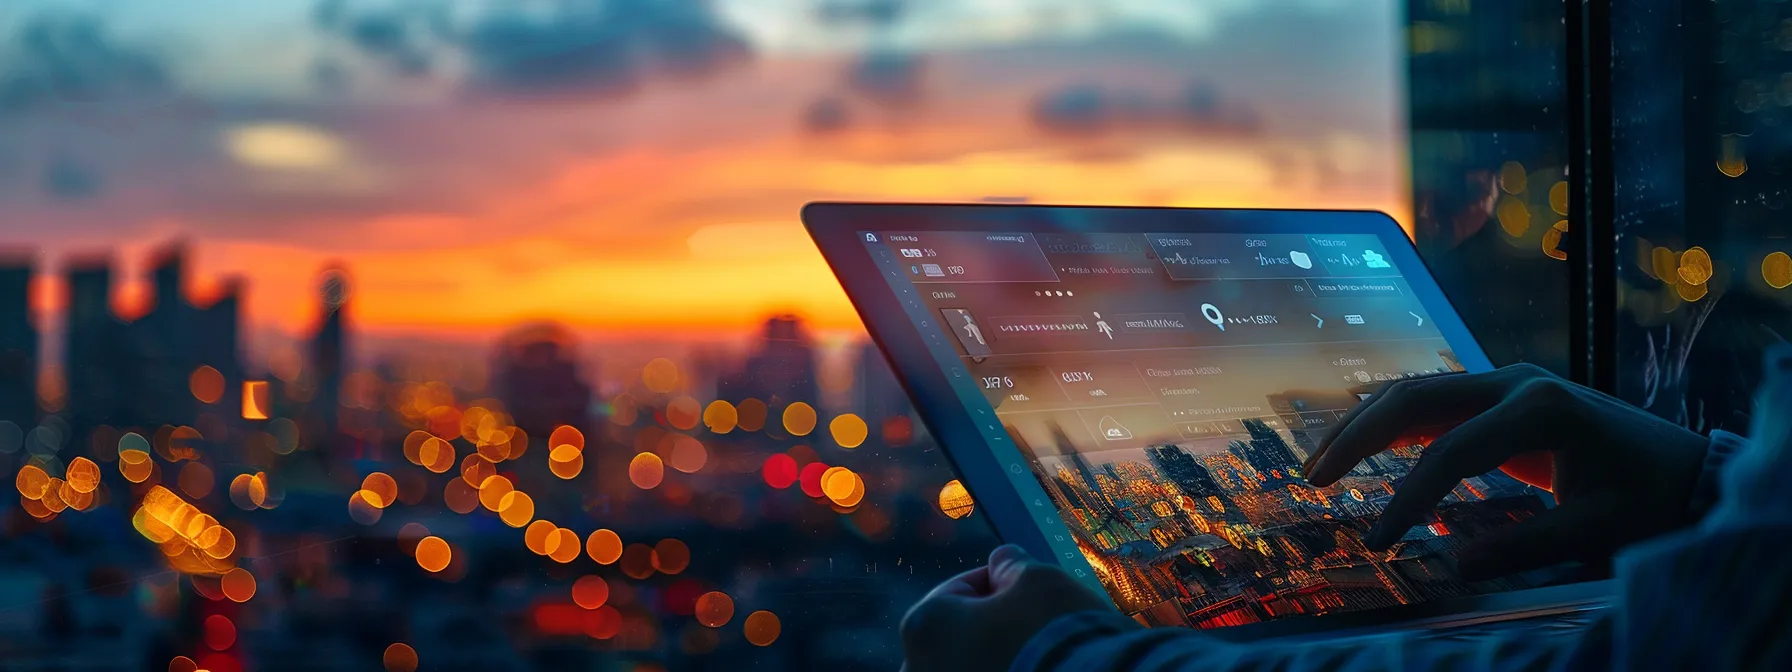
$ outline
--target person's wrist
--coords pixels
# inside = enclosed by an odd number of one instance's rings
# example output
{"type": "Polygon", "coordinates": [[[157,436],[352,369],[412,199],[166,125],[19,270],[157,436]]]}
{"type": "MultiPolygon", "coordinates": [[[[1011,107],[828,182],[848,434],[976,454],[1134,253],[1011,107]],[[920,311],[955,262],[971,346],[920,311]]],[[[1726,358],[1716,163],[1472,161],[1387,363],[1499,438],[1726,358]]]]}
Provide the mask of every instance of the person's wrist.
{"type": "Polygon", "coordinates": [[[1143,627],[1133,620],[1111,609],[1089,608],[1064,613],[1053,618],[1025,641],[1007,669],[1011,672],[1029,672],[1040,669],[1049,669],[1073,654],[1075,650],[1091,641],[1143,627]]]}

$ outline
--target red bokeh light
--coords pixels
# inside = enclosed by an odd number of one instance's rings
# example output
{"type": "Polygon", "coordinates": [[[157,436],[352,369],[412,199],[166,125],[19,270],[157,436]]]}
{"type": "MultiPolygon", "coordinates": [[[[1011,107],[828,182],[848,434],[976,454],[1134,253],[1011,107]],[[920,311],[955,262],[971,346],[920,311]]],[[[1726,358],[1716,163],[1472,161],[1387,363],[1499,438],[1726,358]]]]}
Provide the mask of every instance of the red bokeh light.
{"type": "Polygon", "coordinates": [[[680,616],[691,616],[695,611],[696,603],[699,598],[709,590],[704,585],[693,579],[685,578],[673,583],[660,593],[661,606],[663,610],[680,616]]]}
{"type": "Polygon", "coordinates": [[[762,469],[763,478],[768,485],[777,489],[786,489],[795,483],[799,475],[799,469],[795,459],[786,454],[778,453],[767,458],[762,469]]]}
{"type": "Polygon", "coordinates": [[[801,490],[809,497],[818,498],[824,495],[821,485],[821,479],[823,474],[830,466],[821,462],[812,462],[802,468],[800,475],[801,490]]]}

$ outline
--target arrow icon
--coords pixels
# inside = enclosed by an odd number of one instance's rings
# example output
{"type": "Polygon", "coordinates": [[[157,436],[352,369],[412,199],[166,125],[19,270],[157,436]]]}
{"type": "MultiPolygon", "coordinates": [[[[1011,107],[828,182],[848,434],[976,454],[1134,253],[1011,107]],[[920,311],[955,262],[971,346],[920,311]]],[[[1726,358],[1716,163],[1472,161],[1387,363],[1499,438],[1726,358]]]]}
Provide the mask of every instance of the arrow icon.
{"type": "Polygon", "coordinates": [[[1317,322],[1317,328],[1323,328],[1324,320],[1315,314],[1310,314],[1317,322]]]}
{"type": "Polygon", "coordinates": [[[1410,311],[1409,310],[1409,314],[1413,316],[1417,319],[1417,326],[1423,326],[1424,320],[1422,316],[1420,316],[1414,312],[1410,311]]]}

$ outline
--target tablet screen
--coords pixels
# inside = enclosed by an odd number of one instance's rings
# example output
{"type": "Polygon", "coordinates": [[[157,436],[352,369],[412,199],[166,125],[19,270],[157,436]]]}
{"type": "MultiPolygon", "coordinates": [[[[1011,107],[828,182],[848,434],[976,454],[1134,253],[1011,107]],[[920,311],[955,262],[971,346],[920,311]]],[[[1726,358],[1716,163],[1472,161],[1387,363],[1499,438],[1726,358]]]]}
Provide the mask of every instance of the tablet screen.
{"type": "Polygon", "coordinates": [[[1464,369],[1403,271],[1375,235],[1188,233],[1096,233],[881,230],[859,234],[944,366],[979,391],[1020,458],[1006,467],[1026,496],[1053,546],[1075,573],[1098,581],[1120,608],[1146,624],[1214,627],[1390,606],[1529,587],[1522,578],[1468,584],[1455,576],[1450,559],[1466,537],[1536,515],[1548,507],[1537,490],[1497,472],[1466,480],[1449,495],[1427,523],[1416,526],[1389,552],[1370,552],[1360,541],[1417,457],[1425,436],[1369,459],[1332,487],[1314,488],[1303,479],[1299,466],[1343,413],[1387,380],[1464,369]]]}

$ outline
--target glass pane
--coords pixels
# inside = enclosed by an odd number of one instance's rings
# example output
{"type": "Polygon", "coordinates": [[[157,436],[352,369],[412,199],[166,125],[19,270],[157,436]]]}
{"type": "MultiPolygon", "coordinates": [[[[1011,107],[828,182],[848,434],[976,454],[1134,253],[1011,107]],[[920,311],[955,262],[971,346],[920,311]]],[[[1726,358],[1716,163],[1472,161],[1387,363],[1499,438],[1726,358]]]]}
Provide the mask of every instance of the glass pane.
{"type": "Polygon", "coordinates": [[[1412,176],[1417,227],[1414,240],[1444,289],[1497,366],[1525,360],[1564,375],[1568,374],[1568,266],[1559,244],[1567,226],[1567,128],[1564,8],[1561,2],[1535,1],[1491,3],[1466,0],[1409,0],[1408,19],[1412,176]]]}
{"type": "Polygon", "coordinates": [[[1619,250],[1620,392],[1624,398],[1695,429],[1747,430],[1754,389],[1760,381],[1761,349],[1791,334],[1792,269],[1787,206],[1792,160],[1792,5],[1772,2],[1673,3],[1619,2],[1614,3],[1614,116],[1619,130],[1614,152],[1619,250]]]}

